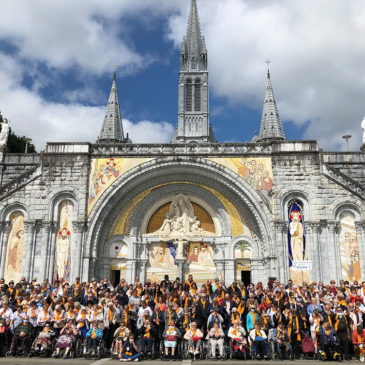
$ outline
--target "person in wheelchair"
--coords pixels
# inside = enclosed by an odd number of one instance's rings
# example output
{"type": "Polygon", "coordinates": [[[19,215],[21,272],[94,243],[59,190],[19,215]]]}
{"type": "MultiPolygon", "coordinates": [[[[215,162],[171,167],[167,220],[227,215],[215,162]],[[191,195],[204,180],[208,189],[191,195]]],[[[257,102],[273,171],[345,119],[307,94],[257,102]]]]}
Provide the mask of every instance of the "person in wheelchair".
{"type": "Polygon", "coordinates": [[[169,354],[169,349],[171,349],[171,358],[174,358],[176,354],[176,350],[179,338],[181,337],[181,334],[178,328],[177,328],[174,320],[171,320],[169,326],[165,330],[163,333],[164,345],[165,352],[164,355],[165,358],[168,358],[169,354]]]}
{"type": "Polygon", "coordinates": [[[63,358],[66,359],[69,354],[70,351],[72,346],[75,341],[75,338],[78,334],[78,330],[76,326],[75,327],[72,320],[68,320],[65,326],[61,329],[60,333],[60,337],[57,340],[55,351],[52,357],[59,357],[61,352],[61,350],[65,350],[63,358]]]}
{"type": "Polygon", "coordinates": [[[19,348],[22,354],[27,354],[29,350],[30,346],[31,336],[33,332],[33,327],[29,321],[29,320],[28,316],[24,316],[23,320],[14,330],[14,335],[12,339],[10,350],[10,352],[12,356],[16,356],[16,353],[19,348]]]}
{"type": "Polygon", "coordinates": [[[232,346],[233,352],[237,355],[241,356],[240,355],[244,356],[246,352],[247,341],[246,338],[246,333],[245,329],[241,326],[241,322],[239,320],[235,320],[232,326],[229,328],[228,335],[232,342],[232,346]]]}
{"type": "Polygon", "coordinates": [[[128,339],[123,345],[122,354],[122,358],[119,360],[122,362],[138,361],[141,356],[140,350],[135,341],[135,338],[133,334],[131,334],[128,339]]]}
{"type": "Polygon", "coordinates": [[[254,327],[255,328],[250,331],[250,339],[252,342],[254,352],[256,356],[256,358],[261,359],[263,358],[266,359],[268,358],[267,336],[264,330],[261,329],[261,325],[257,323],[256,323],[254,327]]]}
{"type": "Polygon", "coordinates": [[[98,347],[103,337],[103,333],[102,329],[98,328],[98,323],[95,319],[93,322],[91,327],[86,334],[86,336],[87,354],[90,354],[91,356],[96,355],[97,351],[97,347],[98,347]]]}
{"type": "Polygon", "coordinates": [[[211,356],[214,360],[216,357],[216,351],[218,345],[219,351],[219,355],[222,360],[224,357],[224,333],[221,327],[219,322],[215,322],[209,332],[206,338],[209,340],[211,349],[211,356]]]}
{"type": "Polygon", "coordinates": [[[365,361],[365,330],[364,330],[362,325],[358,325],[356,329],[352,332],[352,343],[354,347],[354,351],[357,359],[358,359],[363,362],[365,361]]]}
{"type": "Polygon", "coordinates": [[[337,360],[341,355],[337,350],[339,347],[337,339],[335,330],[332,328],[328,322],[325,322],[319,332],[320,344],[320,354],[324,360],[337,360]]]}
{"type": "Polygon", "coordinates": [[[141,342],[140,342],[142,354],[145,355],[152,354],[152,350],[154,337],[155,335],[155,331],[149,320],[145,320],[142,326],[139,330],[138,332],[140,336],[141,342]]]}
{"type": "Polygon", "coordinates": [[[201,346],[201,340],[203,336],[202,332],[197,328],[197,324],[196,322],[192,322],[188,330],[184,335],[184,339],[188,341],[188,352],[194,359],[200,354],[201,346]]]}
{"type": "Polygon", "coordinates": [[[281,322],[280,322],[277,327],[277,328],[273,330],[273,334],[272,339],[274,341],[275,349],[278,355],[280,360],[284,360],[286,358],[286,354],[290,351],[290,339],[287,331],[284,327],[283,323],[281,322]]]}
{"type": "Polygon", "coordinates": [[[0,357],[4,355],[5,355],[8,345],[8,337],[7,330],[8,332],[7,326],[6,319],[4,318],[0,318],[0,357]]]}
{"type": "Polygon", "coordinates": [[[119,357],[119,360],[122,356],[123,343],[127,341],[130,334],[130,330],[126,327],[126,323],[124,321],[122,322],[121,322],[119,327],[115,330],[114,334],[115,344],[114,351],[118,359],[119,357]]]}
{"type": "Polygon", "coordinates": [[[46,323],[41,331],[37,337],[34,341],[32,345],[31,352],[32,355],[40,355],[49,353],[50,356],[52,349],[52,339],[55,335],[55,333],[51,328],[49,323],[46,323]]]}

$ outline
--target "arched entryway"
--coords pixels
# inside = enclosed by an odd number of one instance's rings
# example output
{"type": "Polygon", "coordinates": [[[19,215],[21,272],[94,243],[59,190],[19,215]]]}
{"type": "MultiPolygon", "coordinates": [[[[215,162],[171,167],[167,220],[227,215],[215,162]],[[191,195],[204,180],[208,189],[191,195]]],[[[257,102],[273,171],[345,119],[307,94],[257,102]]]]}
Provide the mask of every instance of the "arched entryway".
{"type": "MultiPolygon", "coordinates": [[[[209,243],[208,249],[216,269],[211,278],[221,275],[228,281],[234,280],[234,255],[230,253],[232,241],[243,235],[260,247],[262,261],[268,254],[268,248],[272,243],[270,213],[265,203],[255,189],[230,170],[215,163],[197,160],[184,162],[178,161],[151,161],[129,171],[109,187],[96,203],[89,217],[90,233],[85,251],[85,256],[89,255],[89,274],[98,278],[106,274],[106,267],[110,267],[110,258],[104,252],[109,249],[106,244],[112,238],[119,235],[127,237],[130,241],[126,266],[126,280],[131,281],[137,276],[146,279],[151,252],[155,255],[167,254],[168,247],[159,248],[158,242],[168,243],[168,240],[151,240],[148,236],[148,227],[154,214],[159,211],[163,219],[166,208],[177,194],[183,193],[188,196],[194,206],[209,214],[215,228],[215,235],[202,235],[189,240],[189,256],[194,249],[205,251],[202,242],[209,243]]],[[[265,263],[252,263],[252,272],[259,266],[260,276],[264,275],[265,263]]],[[[190,270],[185,250],[184,269],[190,270]]],[[[181,263],[175,262],[180,273],[181,263]]]]}

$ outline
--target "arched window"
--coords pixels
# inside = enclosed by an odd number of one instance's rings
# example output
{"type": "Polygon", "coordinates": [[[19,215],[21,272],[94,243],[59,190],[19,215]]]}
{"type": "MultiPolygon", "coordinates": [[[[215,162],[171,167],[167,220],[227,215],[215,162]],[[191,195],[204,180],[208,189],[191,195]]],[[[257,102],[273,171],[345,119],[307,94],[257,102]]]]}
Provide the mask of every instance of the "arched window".
{"type": "Polygon", "coordinates": [[[185,104],[185,109],[187,112],[192,111],[192,86],[193,88],[192,82],[189,78],[186,82],[186,90],[185,100],[186,106],[185,104]]]}
{"type": "Polygon", "coordinates": [[[201,81],[200,79],[196,79],[195,82],[195,111],[201,111],[201,81]]]}

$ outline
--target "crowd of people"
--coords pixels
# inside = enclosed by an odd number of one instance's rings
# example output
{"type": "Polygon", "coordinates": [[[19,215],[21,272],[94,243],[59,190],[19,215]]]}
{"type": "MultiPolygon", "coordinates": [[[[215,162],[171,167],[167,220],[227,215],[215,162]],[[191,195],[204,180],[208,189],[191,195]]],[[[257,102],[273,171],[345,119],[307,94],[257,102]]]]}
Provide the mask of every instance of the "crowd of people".
{"type": "Polygon", "coordinates": [[[337,283],[333,281],[326,285],[320,282],[304,283],[298,286],[290,282],[283,284],[278,281],[246,285],[237,282],[227,285],[218,279],[208,281],[202,285],[197,285],[190,274],[185,283],[178,278],[172,282],[167,275],[160,283],[148,281],[144,284],[137,278],[132,285],[123,279],[114,287],[109,280],[82,282],[77,278],[72,284],[62,280],[38,283],[36,279],[30,282],[23,278],[17,283],[0,280],[0,355],[15,356],[33,354],[67,358],[71,356],[111,356],[122,361],[138,361],[144,358],[158,356],[166,359],[188,356],[194,359],[205,357],[213,358],[232,356],[244,358],[295,358],[301,356],[324,359],[347,359],[356,358],[364,361],[365,331],[363,327],[365,316],[365,283],[341,281],[337,283]]]}

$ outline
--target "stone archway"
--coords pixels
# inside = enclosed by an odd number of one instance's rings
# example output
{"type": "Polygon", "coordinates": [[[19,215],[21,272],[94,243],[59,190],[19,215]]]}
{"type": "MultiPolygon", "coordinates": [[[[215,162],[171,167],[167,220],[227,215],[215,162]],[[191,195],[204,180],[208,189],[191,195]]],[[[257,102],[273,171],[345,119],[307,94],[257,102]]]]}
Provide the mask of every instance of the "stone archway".
{"type": "Polygon", "coordinates": [[[99,277],[98,268],[102,264],[99,257],[103,251],[117,220],[121,213],[121,207],[125,208],[128,216],[124,223],[123,230],[127,226],[128,237],[132,242],[133,249],[129,253],[129,270],[139,275],[145,274],[148,257],[148,249],[149,241],[142,237],[145,227],[146,208],[158,201],[157,196],[163,197],[167,200],[166,194],[172,194],[173,190],[183,188],[185,192],[201,203],[205,203],[207,210],[213,211],[215,218],[219,221],[221,233],[219,237],[214,238],[214,243],[216,247],[214,259],[224,268],[227,257],[226,248],[237,233],[233,234],[230,219],[231,215],[227,208],[230,203],[235,210],[239,221],[245,223],[252,239],[256,242],[264,256],[268,256],[268,247],[272,244],[271,231],[271,214],[258,193],[246,182],[241,179],[232,171],[213,162],[202,161],[198,158],[193,161],[149,161],[123,175],[123,179],[119,179],[108,188],[96,204],[89,217],[89,233],[85,250],[85,255],[89,255],[90,275],[99,277]]]}

